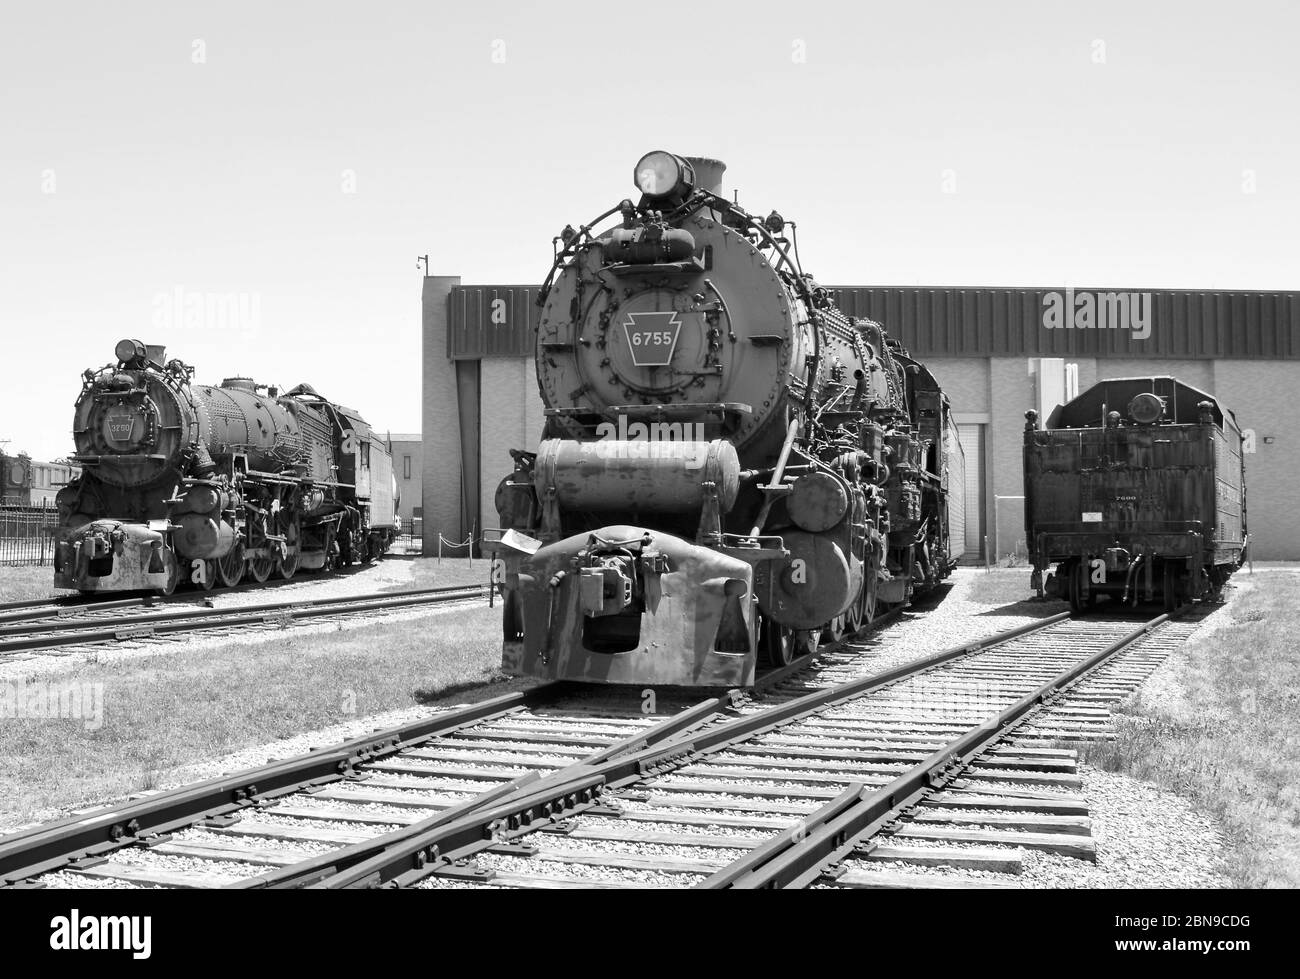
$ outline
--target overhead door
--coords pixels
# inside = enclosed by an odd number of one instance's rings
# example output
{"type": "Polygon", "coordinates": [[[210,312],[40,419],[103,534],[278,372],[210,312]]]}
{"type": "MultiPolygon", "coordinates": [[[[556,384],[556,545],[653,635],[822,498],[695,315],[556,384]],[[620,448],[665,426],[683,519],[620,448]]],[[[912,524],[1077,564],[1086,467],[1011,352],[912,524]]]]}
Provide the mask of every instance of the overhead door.
{"type": "Polygon", "coordinates": [[[985,424],[958,424],[958,431],[965,458],[965,560],[971,561],[983,558],[984,513],[983,495],[984,491],[984,456],[985,424]]]}

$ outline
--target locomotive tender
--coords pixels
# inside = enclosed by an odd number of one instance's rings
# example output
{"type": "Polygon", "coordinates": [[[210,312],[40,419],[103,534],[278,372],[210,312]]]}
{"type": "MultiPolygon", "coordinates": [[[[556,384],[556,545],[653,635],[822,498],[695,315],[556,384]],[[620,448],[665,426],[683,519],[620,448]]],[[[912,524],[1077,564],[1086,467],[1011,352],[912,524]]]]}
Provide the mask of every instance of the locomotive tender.
{"type": "Polygon", "coordinates": [[[497,489],[502,538],[493,543],[503,601],[503,669],[514,674],[614,683],[751,684],[757,659],[782,665],[831,636],[859,630],[882,606],[901,604],[948,576],[962,550],[963,536],[950,537],[949,507],[960,509],[965,467],[947,399],[932,374],[872,320],[849,318],[801,267],[781,214],[758,218],[720,195],[721,162],[653,151],[633,169],[640,202],[625,200],[579,230],[566,226],[540,300],[535,367],[547,419],[537,451],[513,451],[515,470],[497,489]]]}
{"type": "Polygon", "coordinates": [[[358,413],[328,401],[304,383],[283,394],[245,378],[230,378],[217,387],[192,384],[193,369],[179,360],[164,360],[164,347],[123,339],[115,348],[116,361],[97,371],[87,369],[74,412],[74,460],[84,471],[57,494],[55,586],[85,591],[154,590],[169,594],[186,580],[205,589],[236,585],[246,575],[261,583],[273,574],[288,579],[300,569],[322,570],[379,557],[396,536],[396,488],[388,452],[358,413]]]}
{"type": "Polygon", "coordinates": [[[1026,540],[1033,566],[1031,585],[1037,592],[1067,599],[1076,614],[1087,609],[1103,594],[1120,603],[1161,600],[1169,612],[1191,598],[1216,597],[1229,576],[1243,562],[1247,548],[1245,484],[1241,432],[1231,411],[1221,406],[1215,398],[1169,376],[1104,380],[1052,412],[1043,431],[1038,428],[1036,411],[1027,411],[1024,446],[1026,540]]]}

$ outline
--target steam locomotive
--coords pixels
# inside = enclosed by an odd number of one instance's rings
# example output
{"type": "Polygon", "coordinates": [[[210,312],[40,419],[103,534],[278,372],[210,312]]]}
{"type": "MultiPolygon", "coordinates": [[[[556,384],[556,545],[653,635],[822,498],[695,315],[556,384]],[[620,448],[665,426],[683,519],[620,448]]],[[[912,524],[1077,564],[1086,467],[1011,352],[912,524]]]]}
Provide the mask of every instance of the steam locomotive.
{"type": "Polygon", "coordinates": [[[324,570],[379,558],[397,533],[397,493],[389,453],[358,413],[325,399],[305,383],[283,393],[245,378],[230,378],[217,387],[192,384],[193,368],[176,359],[166,360],[164,347],[125,339],[116,345],[114,363],[85,373],[74,416],[75,456],[83,472],[57,494],[58,521],[54,567],[56,586],[85,592],[151,590],[169,594],[180,584],[235,587],[245,576],[262,583],[273,574],[288,580],[300,569],[324,570]]]}
{"type": "Polygon", "coordinates": [[[959,507],[965,467],[947,399],[933,376],[875,321],[849,318],[802,268],[785,219],[775,211],[760,219],[719,194],[723,163],[656,151],[644,156],[633,169],[640,202],[624,200],[581,229],[564,228],[540,300],[535,369],[546,409],[544,434],[536,451],[514,450],[515,469],[498,487],[499,539],[492,543],[503,602],[503,668],[513,674],[613,683],[751,684],[757,661],[785,664],[829,637],[857,631],[884,607],[900,604],[947,577],[961,553],[963,539],[950,536],[949,509],[959,507]]]}
{"type": "Polygon", "coordinates": [[[1244,561],[1248,544],[1242,434],[1233,414],[1210,395],[1169,376],[1106,379],[1053,411],[1040,430],[1036,410],[1025,413],[1024,456],[1026,538],[1032,564],[1031,585],[1039,596],[1065,597],[1076,614],[1091,608],[1100,594],[1117,603],[1162,602],[1168,612],[1191,599],[1216,597],[1231,574],[1244,561]]]}

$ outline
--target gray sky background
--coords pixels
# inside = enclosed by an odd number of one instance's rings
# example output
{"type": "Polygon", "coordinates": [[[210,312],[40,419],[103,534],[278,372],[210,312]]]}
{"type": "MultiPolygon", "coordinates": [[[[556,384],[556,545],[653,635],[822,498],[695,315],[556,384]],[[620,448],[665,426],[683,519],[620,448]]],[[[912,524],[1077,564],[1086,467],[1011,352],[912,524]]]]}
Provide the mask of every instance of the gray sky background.
{"type": "Polygon", "coordinates": [[[632,194],[631,166],[652,148],[723,158],[744,206],[798,220],[804,266],[825,283],[1296,289],[1300,203],[1300,5],[1292,3],[751,3],[553,4],[326,3],[8,4],[0,22],[0,438],[43,459],[69,452],[71,415],[82,369],[103,365],[122,336],[164,343],[209,383],[238,372],[287,386],[305,380],[392,432],[419,430],[419,254],[429,254],[431,270],[478,282],[539,282],[549,265],[551,236],[632,194]],[[186,322],[186,303],[228,293],[245,296],[244,320],[186,322]]]}

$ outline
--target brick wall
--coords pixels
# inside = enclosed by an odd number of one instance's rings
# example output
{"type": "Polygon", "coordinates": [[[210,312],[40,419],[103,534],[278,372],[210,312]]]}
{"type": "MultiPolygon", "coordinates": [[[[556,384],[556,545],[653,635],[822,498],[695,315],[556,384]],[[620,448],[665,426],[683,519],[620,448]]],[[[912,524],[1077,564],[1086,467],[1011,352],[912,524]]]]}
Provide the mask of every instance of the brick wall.
{"type": "Polygon", "coordinates": [[[460,436],[454,363],[447,358],[448,297],[452,286],[459,284],[459,276],[429,276],[424,279],[422,303],[422,434],[425,450],[422,462],[424,519],[423,524],[423,549],[426,555],[436,551],[439,532],[453,541],[464,538],[460,525],[460,436]]]}
{"type": "Polygon", "coordinates": [[[1300,379],[1300,364],[1294,361],[1235,361],[1213,362],[1212,392],[1233,412],[1241,428],[1254,430],[1256,452],[1245,456],[1249,532],[1252,558],[1259,560],[1300,560],[1300,379]]]}

